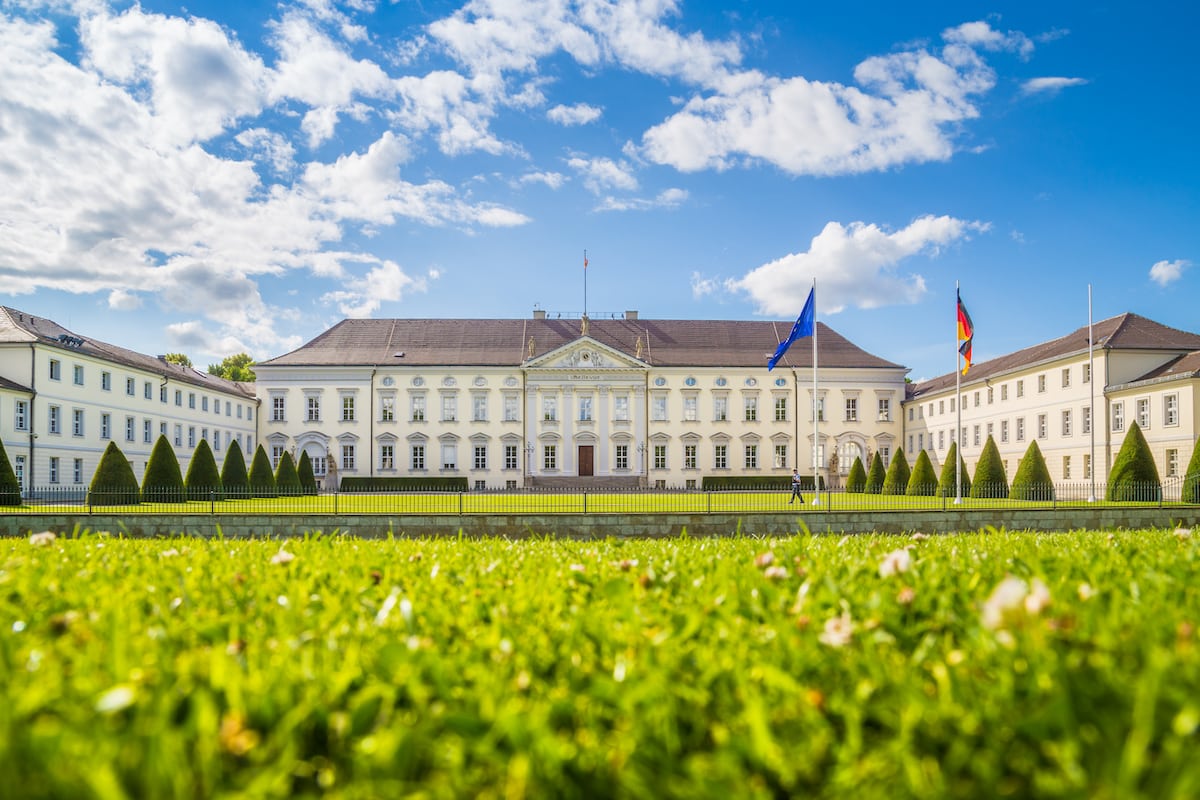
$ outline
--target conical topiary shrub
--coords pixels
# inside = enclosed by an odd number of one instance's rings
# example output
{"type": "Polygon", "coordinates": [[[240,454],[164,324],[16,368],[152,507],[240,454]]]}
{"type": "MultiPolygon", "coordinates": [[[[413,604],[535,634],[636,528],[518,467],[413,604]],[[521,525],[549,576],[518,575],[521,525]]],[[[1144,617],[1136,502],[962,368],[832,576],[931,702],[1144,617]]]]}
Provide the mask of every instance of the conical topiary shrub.
{"type": "Polygon", "coordinates": [[[275,481],[278,494],[284,496],[299,496],[302,492],[302,486],[293,460],[290,452],[285,451],[281,457],[275,473],[275,481]]]}
{"type": "Polygon", "coordinates": [[[0,506],[19,506],[22,502],[20,486],[2,443],[0,441],[0,506]]]}
{"type": "Polygon", "coordinates": [[[166,436],[160,435],[153,448],[143,477],[142,488],[143,502],[181,502],[185,498],[183,477],[178,460],[170,443],[166,436]]]}
{"type": "Polygon", "coordinates": [[[246,498],[250,497],[249,480],[244,454],[238,442],[234,440],[228,445],[221,471],[221,484],[226,498],[246,498]]]}
{"type": "Polygon", "coordinates": [[[952,442],[939,479],[938,496],[945,497],[970,497],[971,481],[965,461],[958,454],[956,443],[952,442]],[[960,489],[956,493],[955,488],[956,474],[958,478],[960,489]],[[957,473],[954,462],[957,458],[959,463],[957,473]]]}
{"type": "Polygon", "coordinates": [[[263,446],[259,445],[254,456],[249,473],[249,484],[251,497],[277,497],[277,491],[274,474],[268,457],[263,446]]]}
{"type": "Polygon", "coordinates": [[[1107,500],[1124,501],[1156,501],[1161,499],[1161,484],[1151,451],[1137,423],[1133,422],[1130,426],[1112,467],[1109,477],[1107,495],[1107,500]]]}
{"type": "Polygon", "coordinates": [[[1003,462],[993,438],[988,436],[976,468],[972,482],[970,496],[974,498],[1007,498],[1009,494],[1009,488],[1003,462]]]}
{"type": "Polygon", "coordinates": [[[935,496],[938,486],[937,477],[927,452],[923,449],[918,456],[908,480],[905,494],[909,496],[935,496]]]}
{"type": "Polygon", "coordinates": [[[898,449],[893,456],[887,470],[882,489],[882,495],[903,495],[906,491],[911,471],[908,465],[907,460],[902,449],[898,449]]]}
{"type": "Polygon", "coordinates": [[[222,484],[215,458],[209,445],[205,439],[201,439],[192,456],[186,475],[185,482],[188,500],[201,500],[222,499],[222,484]]]}
{"type": "Polygon", "coordinates": [[[115,505],[131,505],[139,503],[140,499],[139,485],[130,463],[115,442],[110,441],[102,456],[89,488],[89,504],[107,506],[115,505]]]}
{"type": "Polygon", "coordinates": [[[1011,486],[1010,498],[1021,500],[1053,500],[1055,496],[1053,483],[1045,460],[1035,439],[1030,444],[1019,464],[1011,486]]]}
{"type": "Polygon", "coordinates": [[[317,486],[311,460],[307,452],[302,450],[297,466],[297,473],[300,481],[302,493],[306,495],[313,496],[317,495],[317,486]]]}
{"type": "Polygon", "coordinates": [[[871,494],[878,494],[882,492],[885,475],[885,471],[880,454],[877,450],[873,456],[870,467],[867,473],[865,487],[865,492],[871,494]]]}
{"type": "Polygon", "coordinates": [[[1182,501],[1186,503],[1200,504],[1200,438],[1198,438],[1191,457],[1184,474],[1182,501]]]}
{"type": "Polygon", "coordinates": [[[864,492],[867,479],[867,474],[862,462],[861,457],[856,456],[847,476],[845,491],[848,493],[860,493],[864,492]]]}

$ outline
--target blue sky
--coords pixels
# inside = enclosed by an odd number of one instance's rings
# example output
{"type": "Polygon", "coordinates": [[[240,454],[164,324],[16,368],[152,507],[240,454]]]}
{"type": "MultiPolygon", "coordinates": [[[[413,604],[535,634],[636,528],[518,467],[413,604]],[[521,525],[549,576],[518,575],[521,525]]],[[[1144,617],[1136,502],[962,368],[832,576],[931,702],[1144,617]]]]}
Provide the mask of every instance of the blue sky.
{"type": "Polygon", "coordinates": [[[1200,12],[1167,3],[862,3],[849,11],[794,2],[546,0],[248,3],[6,2],[0,12],[0,302],[54,319],[78,332],[148,353],[183,351],[201,366],[241,350],[263,359],[291,350],[344,317],[524,317],[537,306],[553,314],[584,311],[583,252],[588,251],[587,310],[594,315],[637,309],[644,318],[795,319],[815,278],[819,319],[869,351],[909,367],[915,380],[954,370],[955,281],[976,324],[975,362],[1061,335],[1087,322],[1087,285],[1093,285],[1095,320],[1130,311],[1195,332],[1200,245],[1195,34],[1200,12]]]}

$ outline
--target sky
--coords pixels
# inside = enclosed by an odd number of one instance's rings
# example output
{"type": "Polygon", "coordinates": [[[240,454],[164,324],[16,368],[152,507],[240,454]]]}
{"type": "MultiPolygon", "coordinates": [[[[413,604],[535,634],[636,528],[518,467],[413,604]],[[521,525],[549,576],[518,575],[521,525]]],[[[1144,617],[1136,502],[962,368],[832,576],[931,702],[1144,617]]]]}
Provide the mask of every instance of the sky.
{"type": "Polygon", "coordinates": [[[815,281],[818,319],[869,352],[908,367],[914,381],[949,373],[956,367],[955,285],[975,324],[975,363],[1065,334],[1087,323],[1089,285],[1095,321],[1129,311],[1200,333],[1200,159],[1197,155],[1200,9],[1178,3],[864,2],[853,7],[768,0],[395,0],[280,2],[0,2],[0,303],[50,318],[82,335],[152,354],[183,352],[201,367],[242,351],[261,361],[291,351],[346,317],[522,318],[534,312],[594,317],[636,310],[645,319],[795,319],[815,281]]]}

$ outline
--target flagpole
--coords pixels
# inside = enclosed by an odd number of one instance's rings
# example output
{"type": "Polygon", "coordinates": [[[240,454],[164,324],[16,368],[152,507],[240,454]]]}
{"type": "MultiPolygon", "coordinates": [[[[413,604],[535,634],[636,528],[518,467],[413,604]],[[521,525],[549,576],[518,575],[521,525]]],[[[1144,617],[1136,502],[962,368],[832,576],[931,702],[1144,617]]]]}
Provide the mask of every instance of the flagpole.
{"type": "Polygon", "coordinates": [[[819,406],[818,383],[818,358],[816,312],[815,287],[816,280],[814,276],[812,289],[813,297],[813,322],[812,345],[813,379],[813,423],[814,429],[813,444],[814,494],[813,505],[819,505],[820,501],[819,460],[818,462],[819,442],[818,410],[819,406]]]}
{"type": "Polygon", "coordinates": [[[587,318],[587,270],[588,262],[586,248],[583,252],[584,258],[584,301],[583,316],[587,318]]]}
{"type": "MultiPolygon", "coordinates": [[[[956,438],[962,439],[961,411],[962,405],[960,360],[961,356],[958,339],[960,292],[959,283],[956,279],[955,339],[956,367],[955,366],[956,382],[955,406],[957,410],[956,421],[956,438]]],[[[961,475],[962,451],[965,442],[959,441],[956,449],[955,466],[955,505],[961,504],[961,475]]]]}
{"type": "Polygon", "coordinates": [[[1089,415],[1090,448],[1089,463],[1089,476],[1090,484],[1088,502],[1093,504],[1096,500],[1095,493],[1095,424],[1094,403],[1095,395],[1094,354],[1092,294],[1092,285],[1088,284],[1088,308],[1089,324],[1088,328],[1089,342],[1089,415]]]}

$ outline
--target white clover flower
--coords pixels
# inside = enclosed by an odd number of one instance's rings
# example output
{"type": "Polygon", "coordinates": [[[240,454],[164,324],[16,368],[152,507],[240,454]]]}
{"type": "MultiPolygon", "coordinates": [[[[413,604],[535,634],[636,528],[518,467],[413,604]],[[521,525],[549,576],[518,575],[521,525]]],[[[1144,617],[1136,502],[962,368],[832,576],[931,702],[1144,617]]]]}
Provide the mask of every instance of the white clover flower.
{"type": "Polygon", "coordinates": [[[271,559],[271,564],[284,565],[291,563],[296,558],[295,555],[282,548],[271,559]]]}
{"type": "Polygon", "coordinates": [[[779,566],[769,566],[764,571],[764,577],[770,580],[786,580],[789,576],[789,572],[785,567],[779,566]]]}
{"type": "Polygon", "coordinates": [[[853,634],[853,623],[849,612],[843,612],[840,616],[831,618],[826,621],[823,631],[818,638],[820,642],[830,647],[839,648],[849,643],[853,634]]]}
{"type": "Polygon", "coordinates": [[[998,584],[984,604],[982,611],[982,622],[985,627],[994,630],[1001,627],[1006,617],[1013,612],[1022,608],[1028,591],[1028,586],[1025,581],[1010,575],[998,584]]]}
{"type": "Polygon", "coordinates": [[[43,546],[51,544],[55,541],[57,537],[55,533],[49,530],[36,533],[32,533],[29,537],[29,544],[36,546],[43,546]]]}
{"type": "Polygon", "coordinates": [[[1025,610],[1031,615],[1038,615],[1051,604],[1051,597],[1047,586],[1039,579],[1035,578],[1030,586],[1030,590],[1024,601],[1025,610]]]}
{"type": "Polygon", "coordinates": [[[887,554],[879,566],[879,573],[881,577],[886,578],[896,574],[907,572],[910,568],[912,563],[911,552],[906,548],[902,548],[893,551],[887,554]]]}

